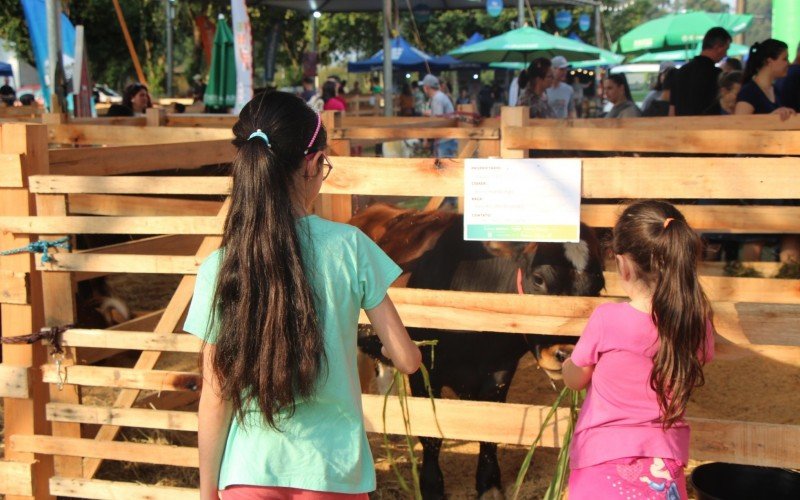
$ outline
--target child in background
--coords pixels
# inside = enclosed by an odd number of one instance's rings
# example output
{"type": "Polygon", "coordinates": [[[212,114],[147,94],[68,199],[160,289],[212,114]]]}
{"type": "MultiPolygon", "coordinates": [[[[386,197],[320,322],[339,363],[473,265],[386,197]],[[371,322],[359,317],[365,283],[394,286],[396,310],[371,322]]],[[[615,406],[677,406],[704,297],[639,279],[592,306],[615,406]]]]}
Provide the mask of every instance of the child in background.
{"type": "Polygon", "coordinates": [[[701,255],[701,241],[680,212],[669,203],[650,200],[636,203],[626,208],[614,227],[613,248],[623,288],[631,302],[603,304],[594,311],[570,358],[564,363],[563,374],[566,385],[578,391],[588,386],[587,397],[580,412],[570,452],[569,500],[622,498],[679,500],[687,498],[684,470],[688,460],[689,428],[683,417],[692,390],[704,383],[703,366],[714,356],[712,310],[697,278],[697,262],[701,255]]]}
{"type": "Polygon", "coordinates": [[[402,271],[371,240],[355,227],[331,222],[311,214],[312,204],[332,167],[325,154],[326,134],[319,117],[299,97],[281,92],[267,92],[257,96],[244,107],[233,129],[237,151],[233,163],[231,201],[220,249],[209,256],[199,269],[194,295],[184,330],[204,339],[202,355],[203,384],[199,409],[200,490],[202,499],[367,499],[367,493],[375,489],[374,465],[363,422],[360,388],[356,364],[356,341],[359,310],[364,308],[388,355],[402,373],[416,372],[421,358],[385,291],[402,271]]]}

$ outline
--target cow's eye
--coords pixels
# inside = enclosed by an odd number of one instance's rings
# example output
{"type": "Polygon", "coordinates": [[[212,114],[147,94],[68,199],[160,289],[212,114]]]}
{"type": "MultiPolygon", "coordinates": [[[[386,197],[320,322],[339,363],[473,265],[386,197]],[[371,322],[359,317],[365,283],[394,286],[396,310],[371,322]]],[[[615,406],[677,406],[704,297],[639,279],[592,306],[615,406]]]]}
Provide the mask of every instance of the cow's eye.
{"type": "Polygon", "coordinates": [[[540,274],[536,272],[533,276],[533,282],[536,287],[543,288],[545,285],[545,281],[544,277],[540,274]]]}

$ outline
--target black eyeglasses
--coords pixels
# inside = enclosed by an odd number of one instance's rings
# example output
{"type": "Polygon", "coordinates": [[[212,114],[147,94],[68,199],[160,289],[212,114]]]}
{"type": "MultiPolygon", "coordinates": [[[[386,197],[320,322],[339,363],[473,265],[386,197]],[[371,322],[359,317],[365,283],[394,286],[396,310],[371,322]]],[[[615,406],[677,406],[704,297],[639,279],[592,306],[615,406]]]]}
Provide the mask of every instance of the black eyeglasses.
{"type": "MultiPolygon", "coordinates": [[[[333,168],[333,166],[330,161],[328,157],[323,153],[320,158],[321,164],[321,169],[324,169],[323,181],[327,179],[331,172],[333,168]]],[[[313,152],[306,155],[306,161],[310,160],[317,152],[313,152]]]]}

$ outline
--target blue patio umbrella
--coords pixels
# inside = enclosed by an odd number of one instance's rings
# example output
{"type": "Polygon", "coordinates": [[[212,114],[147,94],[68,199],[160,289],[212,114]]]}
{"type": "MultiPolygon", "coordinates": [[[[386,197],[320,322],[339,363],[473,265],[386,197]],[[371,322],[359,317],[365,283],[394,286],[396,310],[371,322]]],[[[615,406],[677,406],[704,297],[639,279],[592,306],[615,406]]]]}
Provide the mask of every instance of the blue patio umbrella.
{"type": "Polygon", "coordinates": [[[10,64],[4,62],[0,62],[0,76],[6,76],[10,77],[14,75],[13,74],[12,68],[10,64]]]}
{"type": "MultiPolygon", "coordinates": [[[[429,67],[431,71],[439,71],[452,69],[461,62],[450,56],[435,57],[409,44],[401,35],[391,40],[391,55],[392,65],[395,70],[426,72],[429,67]]],[[[348,64],[348,72],[356,73],[361,72],[378,71],[383,68],[384,55],[383,50],[379,50],[370,58],[348,64]]]]}

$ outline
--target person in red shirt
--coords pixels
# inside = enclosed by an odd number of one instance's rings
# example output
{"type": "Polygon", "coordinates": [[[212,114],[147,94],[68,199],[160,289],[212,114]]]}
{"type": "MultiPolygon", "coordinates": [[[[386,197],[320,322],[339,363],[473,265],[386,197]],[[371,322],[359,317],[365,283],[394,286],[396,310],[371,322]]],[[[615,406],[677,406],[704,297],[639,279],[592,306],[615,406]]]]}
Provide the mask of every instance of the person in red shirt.
{"type": "Polygon", "coordinates": [[[344,112],[346,109],[345,103],[341,100],[337,94],[337,89],[338,85],[335,81],[329,80],[324,83],[322,89],[322,98],[324,102],[323,110],[329,110],[340,111],[344,112]]]}

